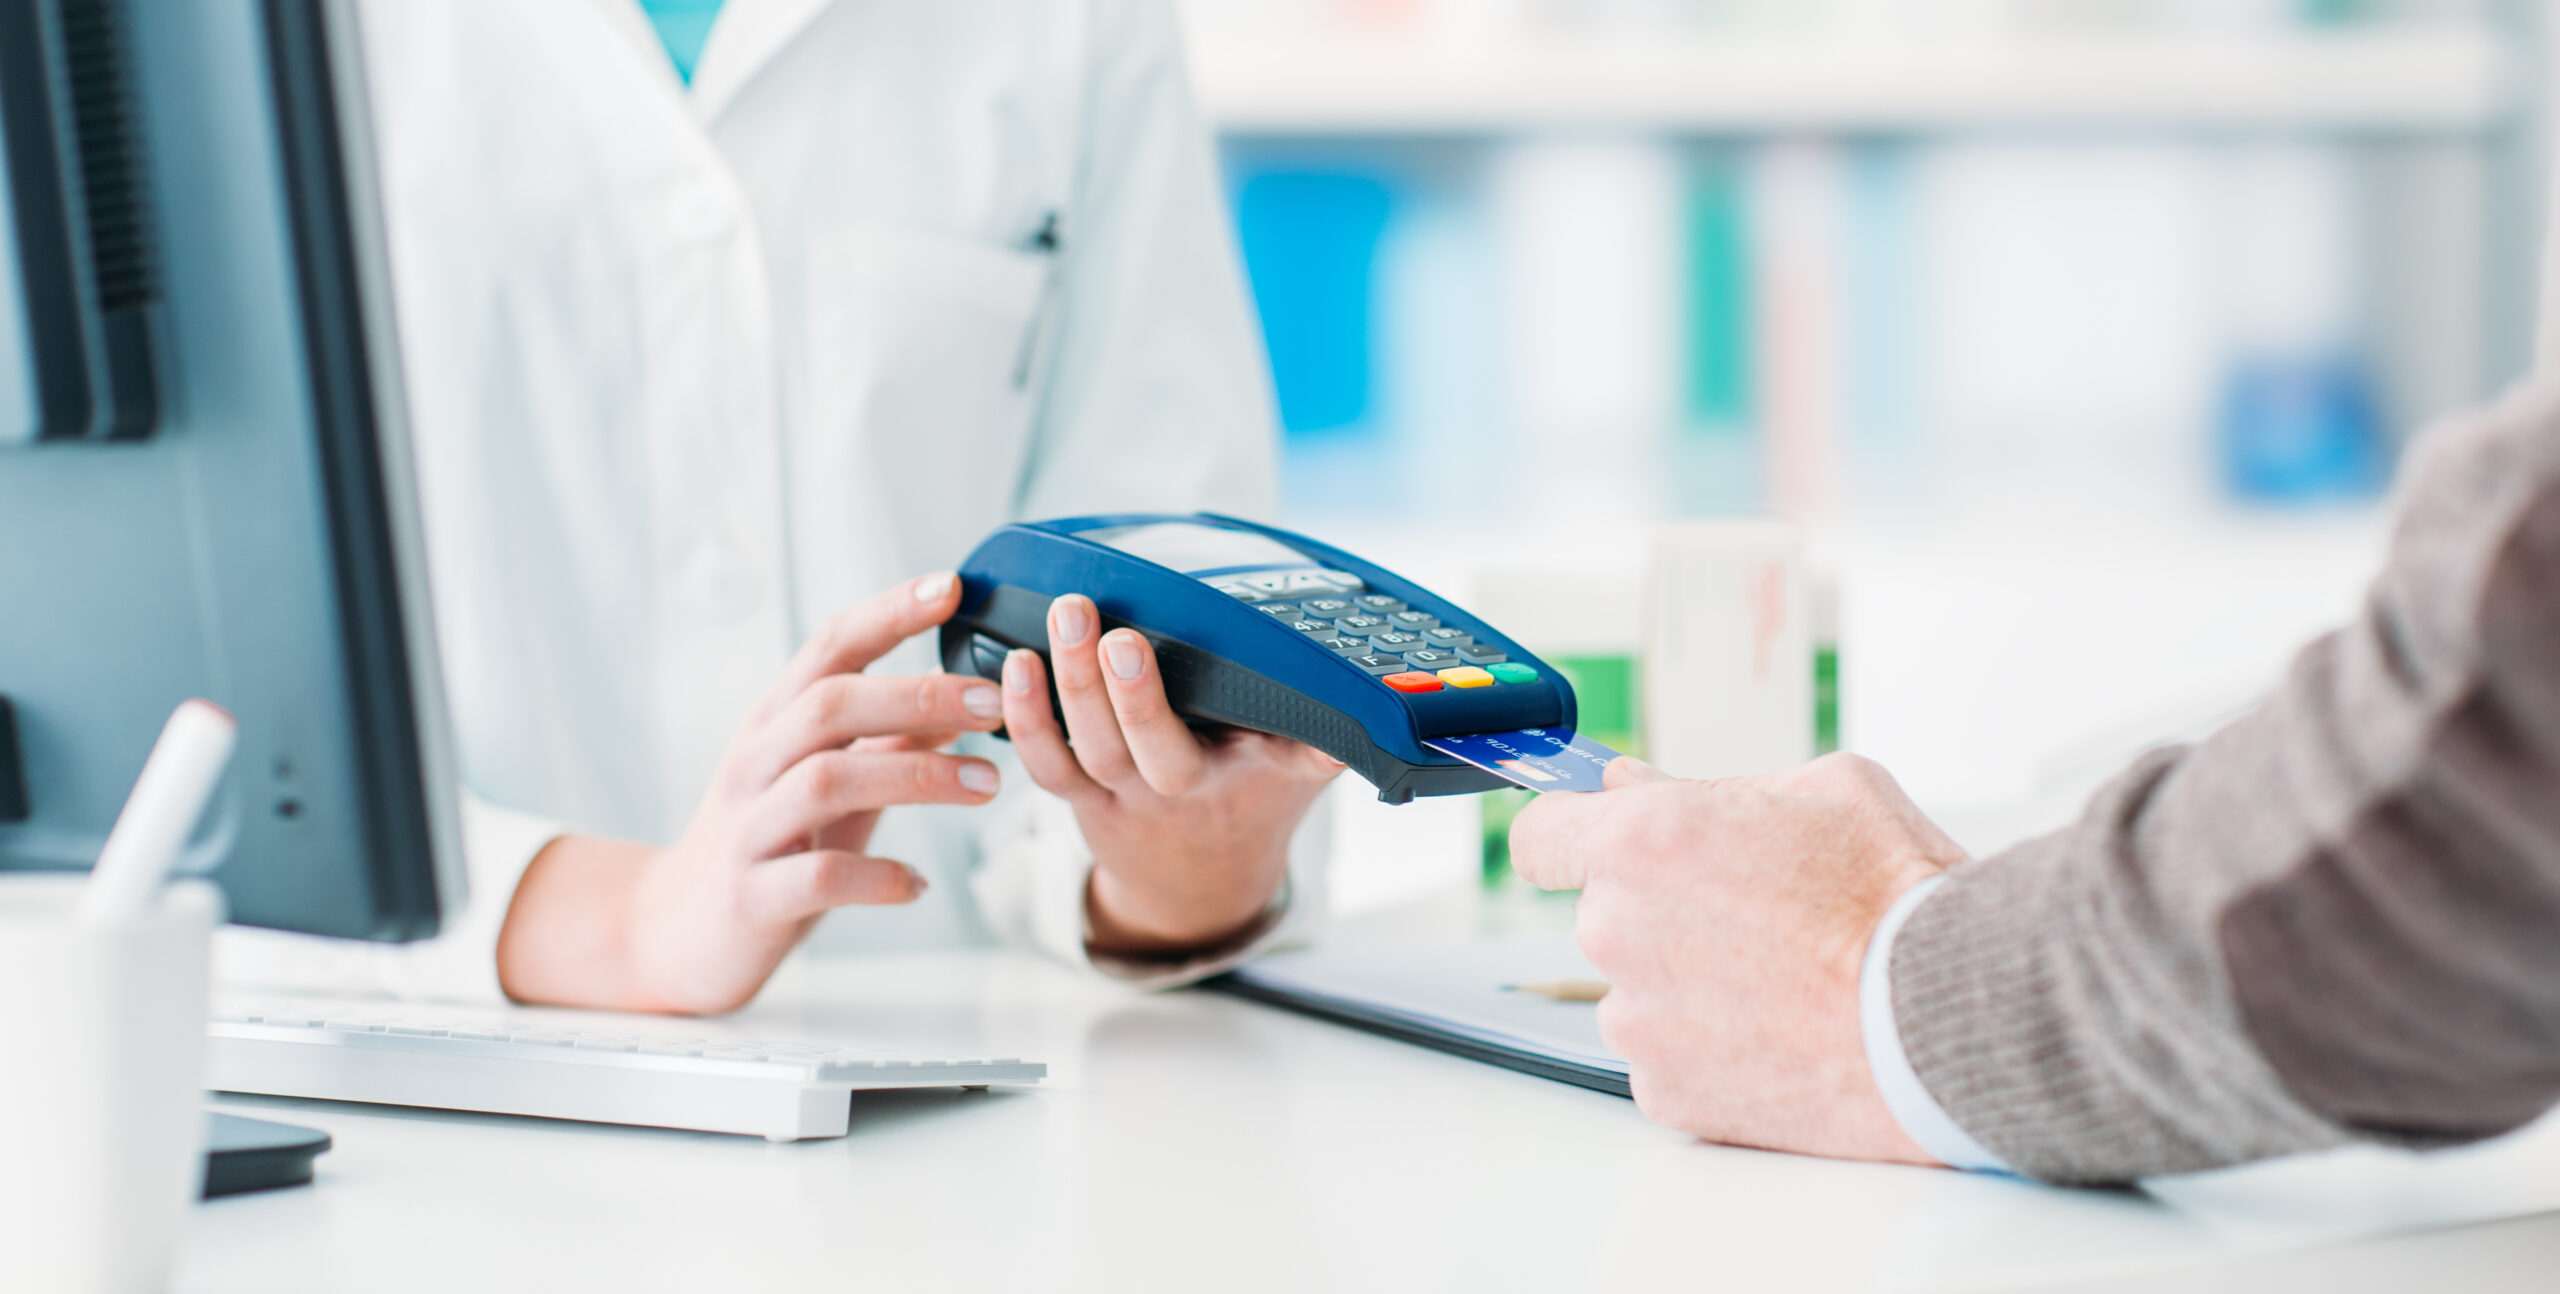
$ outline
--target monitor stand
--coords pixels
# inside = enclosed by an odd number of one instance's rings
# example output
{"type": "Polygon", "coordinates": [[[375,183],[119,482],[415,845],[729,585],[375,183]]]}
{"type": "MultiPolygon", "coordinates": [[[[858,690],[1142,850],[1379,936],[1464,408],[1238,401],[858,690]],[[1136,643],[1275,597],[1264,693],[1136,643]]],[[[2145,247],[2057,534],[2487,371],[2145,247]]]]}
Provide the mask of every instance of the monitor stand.
{"type": "Polygon", "coordinates": [[[216,1112],[207,1112],[206,1160],[202,1196],[208,1198],[307,1184],[314,1179],[314,1159],[331,1148],[331,1138],[324,1132],[216,1112]]]}

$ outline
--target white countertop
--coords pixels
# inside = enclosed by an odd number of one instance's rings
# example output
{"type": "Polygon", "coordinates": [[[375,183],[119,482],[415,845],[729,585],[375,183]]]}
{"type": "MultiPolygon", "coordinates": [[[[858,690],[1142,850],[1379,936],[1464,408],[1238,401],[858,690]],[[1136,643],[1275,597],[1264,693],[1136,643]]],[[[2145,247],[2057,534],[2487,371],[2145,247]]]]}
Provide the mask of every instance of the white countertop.
{"type": "Polygon", "coordinates": [[[2315,1275],[2326,1292],[2404,1287],[2419,1274],[2460,1274],[2465,1288],[2541,1288],[2560,1249],[2560,1216],[2306,1251],[2217,1227],[2134,1193],[2068,1192],[1948,1172],[1834,1163],[1703,1145],[1647,1124],[1630,1102],[1441,1055],[1209,992],[1143,997],[1009,953],[957,953],[796,963],[751,1010],[710,1029],[1047,1059],[1052,1077],[1033,1091],[858,1094],[849,1137],[779,1146],[747,1138],[285,1100],[223,1098],[221,1109],[324,1128],[336,1139],[314,1186],[214,1201],[196,1210],[176,1287],[180,1291],[871,1290],[1993,1289],[2100,1280],[2119,1287],[2272,1288],[2315,1275]]]}

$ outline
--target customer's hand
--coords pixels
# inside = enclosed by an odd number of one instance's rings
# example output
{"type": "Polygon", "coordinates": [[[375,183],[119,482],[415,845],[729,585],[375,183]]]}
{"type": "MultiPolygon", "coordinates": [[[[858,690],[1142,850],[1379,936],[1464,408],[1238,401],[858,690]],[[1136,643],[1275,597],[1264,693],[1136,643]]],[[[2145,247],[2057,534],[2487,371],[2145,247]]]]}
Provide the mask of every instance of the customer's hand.
{"type": "Polygon", "coordinates": [[[1193,733],[1167,701],[1154,652],[1144,637],[1126,628],[1099,635],[1099,613],[1090,599],[1074,594],[1053,602],[1048,625],[1065,733],[1049,705],[1043,665],[1036,652],[1016,650],[1005,663],[1005,722],[1028,775],[1071,805],[1097,860],[1086,897],[1092,952],[1128,956],[1174,956],[1227,943],[1251,929],[1287,875],[1289,841],[1301,817],[1343,765],[1304,745],[1259,733],[1230,729],[1208,739],[1193,733]]]}
{"type": "Polygon", "coordinates": [[[1517,816],[1510,841],[1514,866],[1530,882],[1546,889],[1580,889],[1576,926],[1582,950],[1612,986],[1598,1009],[1603,1040],[1632,1064],[1633,1095],[1645,1113],[1658,1122],[1714,1141],[1847,1158],[1935,1163],[1895,1122],[1872,1080],[1860,1030],[1859,977],[1869,937],[1902,892],[1963,859],[1962,849],[1925,818],[1881,767],[1857,756],[1834,755],[1784,773],[1720,781],[1678,781],[1632,758],[1611,764],[1604,793],[1544,795],[1517,816]]]}
{"type": "Polygon", "coordinates": [[[629,1010],[718,1013],[744,1005],[825,910],[846,904],[903,904],[923,893],[924,881],[908,867],[863,853],[881,808],[899,804],[983,804],[998,790],[998,769],[987,761],[938,753],[964,732],[993,730],[1001,720],[997,687],[961,676],[874,677],[859,672],[905,639],[942,623],[958,605],[958,582],[947,573],[915,579],[833,619],[807,643],[745,720],[681,840],[664,849],[585,836],[556,840],[536,858],[518,887],[497,947],[501,984],[518,1000],[629,1010]]]}

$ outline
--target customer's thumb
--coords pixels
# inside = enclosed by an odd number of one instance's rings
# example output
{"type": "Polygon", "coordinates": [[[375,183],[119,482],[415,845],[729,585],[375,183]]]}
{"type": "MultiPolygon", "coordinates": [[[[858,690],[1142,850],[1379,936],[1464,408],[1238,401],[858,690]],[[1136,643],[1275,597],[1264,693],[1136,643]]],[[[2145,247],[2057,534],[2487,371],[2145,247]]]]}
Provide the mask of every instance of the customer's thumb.
{"type": "Polygon", "coordinates": [[[1632,756],[1620,756],[1609,764],[1604,771],[1604,790],[1620,790],[1642,785],[1677,780],[1656,767],[1632,756]]]}

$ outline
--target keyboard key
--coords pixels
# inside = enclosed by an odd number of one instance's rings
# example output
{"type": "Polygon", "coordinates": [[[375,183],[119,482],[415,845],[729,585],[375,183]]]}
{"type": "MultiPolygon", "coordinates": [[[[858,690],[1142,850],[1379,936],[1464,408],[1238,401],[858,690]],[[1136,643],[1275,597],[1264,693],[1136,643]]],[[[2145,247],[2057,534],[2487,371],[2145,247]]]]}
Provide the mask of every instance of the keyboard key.
{"type": "Polygon", "coordinates": [[[1392,614],[1387,617],[1391,624],[1399,631],[1418,635],[1440,626],[1437,617],[1426,613],[1415,611],[1406,611],[1392,614]]]}
{"type": "Polygon", "coordinates": [[[1337,654],[1345,656],[1359,656],[1369,654],[1371,650],[1365,638],[1337,637],[1321,639],[1320,645],[1337,654]]]}
{"type": "Polygon", "coordinates": [[[1246,588],[1270,596],[1279,596],[1286,591],[1289,580],[1287,572],[1237,577],[1234,582],[1246,588]]]}
{"type": "Polygon", "coordinates": [[[1495,678],[1484,669],[1472,666],[1458,666],[1439,670],[1437,675],[1448,687],[1465,689],[1493,686],[1495,678]]]}
{"type": "Polygon", "coordinates": [[[1356,608],[1349,600],[1340,598],[1318,598],[1299,602],[1300,609],[1307,617],[1331,621],[1356,613],[1356,608]]]}
{"type": "Polygon", "coordinates": [[[1367,615],[1350,615],[1338,619],[1333,623],[1337,631],[1347,636],[1365,637],[1371,634],[1388,631],[1390,627],[1383,617],[1367,615]]]}
{"type": "Polygon", "coordinates": [[[1369,640],[1373,649],[1382,653],[1400,653],[1424,648],[1424,641],[1417,635],[1398,632],[1383,632],[1371,635],[1369,640]]]}
{"type": "Polygon", "coordinates": [[[1537,670],[1524,664],[1499,662],[1489,666],[1488,671],[1495,679],[1506,684],[1524,684],[1538,681],[1537,670]]]}
{"type": "Polygon", "coordinates": [[[1461,665],[1459,658],[1452,653],[1427,648],[1407,651],[1402,654],[1407,664],[1416,670],[1439,671],[1461,665]]]}
{"type": "Polygon", "coordinates": [[[1320,593],[1336,591],[1336,587],[1323,571],[1306,571],[1291,574],[1283,592],[1291,594],[1320,593]]]}
{"type": "Polygon", "coordinates": [[[1472,636],[1465,631],[1446,627],[1427,630],[1422,635],[1431,646],[1437,649],[1453,651],[1472,642],[1472,636]]]}
{"type": "Polygon", "coordinates": [[[1269,602],[1255,605],[1254,609],[1284,623],[1293,623],[1302,619],[1302,614],[1296,606],[1287,603],[1269,602]]]}
{"type": "Polygon", "coordinates": [[[1442,690],[1443,684],[1437,675],[1418,671],[1408,671],[1386,676],[1380,680],[1393,689],[1407,693],[1428,693],[1442,690]]]}
{"type": "Polygon", "coordinates": [[[1369,595],[1355,599],[1361,610],[1366,614],[1382,616],[1398,613],[1407,610],[1407,604],[1398,599],[1383,595],[1369,595]]]}
{"type": "Polygon", "coordinates": [[[1325,639],[1335,637],[1338,631],[1328,622],[1316,619],[1302,619],[1291,623],[1291,628],[1312,638],[1325,639]]]}
{"type": "Polygon", "coordinates": [[[1242,602],[1257,603],[1265,600],[1265,595],[1239,583],[1223,582],[1211,586],[1228,596],[1242,602]]]}
{"type": "Polygon", "coordinates": [[[1400,657],[1386,654],[1366,654],[1348,658],[1354,665],[1375,676],[1383,676],[1406,672],[1409,668],[1400,657]]]}
{"type": "MultiPolygon", "coordinates": [[[[1467,644],[1456,648],[1456,654],[1467,664],[1485,666],[1503,662],[1506,658],[1503,652],[1489,645],[1467,644]]],[[[1532,670],[1529,678],[1509,681],[1534,681],[1535,674],[1532,670]]]]}

